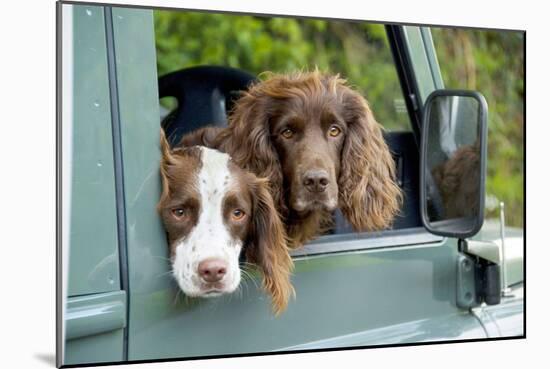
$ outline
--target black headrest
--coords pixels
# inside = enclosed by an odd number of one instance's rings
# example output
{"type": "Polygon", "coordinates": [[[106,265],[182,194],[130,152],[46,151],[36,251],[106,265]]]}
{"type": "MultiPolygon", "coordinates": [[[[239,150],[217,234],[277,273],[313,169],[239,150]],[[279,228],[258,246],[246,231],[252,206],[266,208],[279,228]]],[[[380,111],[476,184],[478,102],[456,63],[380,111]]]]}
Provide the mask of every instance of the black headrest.
{"type": "Polygon", "coordinates": [[[226,116],[234,101],[238,96],[240,91],[247,89],[250,84],[256,80],[255,76],[244,71],[232,68],[216,66],[197,66],[170,73],[159,78],[159,97],[175,97],[177,101],[177,108],[173,111],[163,120],[162,124],[171,146],[180,141],[181,137],[185,134],[207,125],[218,126],[226,126],[227,122],[226,116]]]}

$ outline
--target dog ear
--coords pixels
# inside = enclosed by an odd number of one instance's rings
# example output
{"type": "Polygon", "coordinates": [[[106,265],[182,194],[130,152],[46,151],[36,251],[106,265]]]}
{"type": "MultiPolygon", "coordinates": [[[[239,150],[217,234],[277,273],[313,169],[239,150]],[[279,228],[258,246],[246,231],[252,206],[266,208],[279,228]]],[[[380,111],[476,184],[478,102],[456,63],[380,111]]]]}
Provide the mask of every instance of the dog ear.
{"type": "Polygon", "coordinates": [[[230,152],[233,159],[239,166],[254,173],[259,177],[268,178],[271,194],[278,210],[285,217],[288,211],[283,195],[283,173],[277,152],[271,141],[270,126],[270,110],[274,108],[270,97],[265,89],[270,87],[268,83],[259,83],[254,85],[238,99],[229,117],[229,129],[222,133],[221,141],[225,141],[227,146],[224,151],[230,152]]]}
{"type": "Polygon", "coordinates": [[[289,254],[285,229],[275,208],[272,197],[268,189],[268,179],[255,179],[252,186],[253,193],[253,223],[246,255],[247,260],[257,265],[263,274],[263,289],[271,295],[273,311],[277,315],[286,309],[290,296],[294,294],[294,290],[290,282],[290,276],[293,269],[293,262],[289,254]]]}
{"type": "Polygon", "coordinates": [[[175,182],[178,178],[186,175],[186,173],[181,170],[182,162],[182,158],[189,160],[199,161],[201,156],[201,148],[198,146],[183,146],[177,145],[173,148],[171,148],[163,129],[160,130],[160,148],[161,152],[160,171],[162,182],[162,191],[160,203],[169,197],[171,191],[170,184],[175,182]]]}
{"type": "Polygon", "coordinates": [[[176,164],[176,160],[173,154],[169,144],[167,140],[163,128],[160,131],[160,139],[161,159],[160,166],[161,182],[161,186],[162,192],[159,201],[157,205],[157,210],[160,211],[162,204],[169,198],[170,194],[170,174],[170,168],[176,164]]]}
{"type": "Polygon", "coordinates": [[[344,89],[343,99],[345,119],[348,125],[348,130],[341,156],[341,170],[338,182],[340,207],[344,215],[356,231],[379,230],[389,227],[400,209],[402,201],[402,193],[395,181],[395,163],[382,134],[382,128],[375,120],[366,100],[358,93],[346,86],[342,85],[338,88],[344,89]]]}

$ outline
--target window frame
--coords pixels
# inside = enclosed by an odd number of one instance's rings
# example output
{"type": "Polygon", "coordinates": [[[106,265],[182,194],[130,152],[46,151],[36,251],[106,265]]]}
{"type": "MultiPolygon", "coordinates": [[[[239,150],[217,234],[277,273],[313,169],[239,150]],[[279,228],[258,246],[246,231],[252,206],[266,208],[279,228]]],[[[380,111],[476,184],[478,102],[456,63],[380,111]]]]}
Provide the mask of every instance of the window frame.
{"type": "Polygon", "coordinates": [[[407,228],[377,232],[362,232],[358,233],[354,232],[350,233],[323,236],[316,239],[291,252],[293,259],[312,256],[332,254],[346,252],[350,252],[393,247],[420,246],[420,245],[444,243],[445,237],[435,235],[429,232],[423,227],[414,227],[412,228],[407,228]]]}

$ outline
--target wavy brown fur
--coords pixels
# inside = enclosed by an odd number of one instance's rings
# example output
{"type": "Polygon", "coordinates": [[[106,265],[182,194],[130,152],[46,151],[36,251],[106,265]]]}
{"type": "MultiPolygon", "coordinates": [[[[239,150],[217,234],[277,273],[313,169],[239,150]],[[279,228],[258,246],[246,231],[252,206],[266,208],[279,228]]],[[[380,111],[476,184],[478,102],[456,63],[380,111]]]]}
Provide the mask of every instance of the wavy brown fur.
{"type": "Polygon", "coordinates": [[[441,195],[446,218],[470,216],[475,216],[479,211],[479,195],[480,173],[479,169],[480,165],[480,145],[479,140],[472,145],[464,146],[455,151],[451,158],[435,167],[432,171],[433,178],[441,195]]]}
{"type": "Polygon", "coordinates": [[[376,122],[366,100],[337,75],[325,75],[316,70],[311,72],[288,74],[270,74],[268,79],[251,86],[236,103],[230,115],[228,128],[205,128],[183,138],[183,144],[203,144],[229,153],[238,165],[253,172],[259,176],[269,178],[270,190],[278,210],[285,220],[291,245],[297,247],[320,234],[330,221],[328,212],[317,211],[301,219],[293,218],[284,195],[282,168],[278,153],[271,140],[270,120],[278,114],[278,102],[296,98],[314,101],[328,96],[327,101],[337,104],[345,118],[348,129],[340,159],[340,174],[338,179],[339,195],[339,205],[344,215],[356,231],[381,230],[390,226],[401,205],[402,197],[401,191],[395,182],[395,165],[388,148],[382,136],[382,127],[376,122]]]}
{"type": "Polygon", "coordinates": [[[382,127],[376,122],[367,102],[363,97],[340,82],[341,87],[344,91],[343,96],[343,101],[347,115],[349,132],[341,155],[342,163],[339,181],[340,201],[340,206],[344,215],[352,225],[356,231],[372,231],[388,228],[399,211],[402,201],[402,193],[395,181],[395,164],[382,134],[382,127]]]}
{"type": "Polygon", "coordinates": [[[296,293],[290,282],[290,275],[293,269],[293,262],[289,254],[289,250],[287,246],[286,232],[275,207],[270,193],[267,179],[255,179],[252,185],[254,194],[253,198],[254,204],[254,217],[251,235],[251,246],[246,251],[246,259],[259,266],[263,274],[263,288],[271,295],[274,314],[278,315],[286,309],[290,297],[296,293]]]}

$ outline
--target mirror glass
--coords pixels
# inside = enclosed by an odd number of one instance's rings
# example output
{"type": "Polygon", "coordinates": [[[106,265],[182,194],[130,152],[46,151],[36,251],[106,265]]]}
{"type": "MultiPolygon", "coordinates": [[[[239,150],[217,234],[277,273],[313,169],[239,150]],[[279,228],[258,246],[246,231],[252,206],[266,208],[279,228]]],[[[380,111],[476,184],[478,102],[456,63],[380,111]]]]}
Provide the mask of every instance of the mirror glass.
{"type": "Polygon", "coordinates": [[[424,219],[428,229],[440,234],[467,237],[478,230],[481,225],[483,215],[482,206],[484,191],[485,160],[483,147],[485,143],[486,107],[478,96],[442,95],[428,99],[424,119],[424,170],[424,219]]]}

